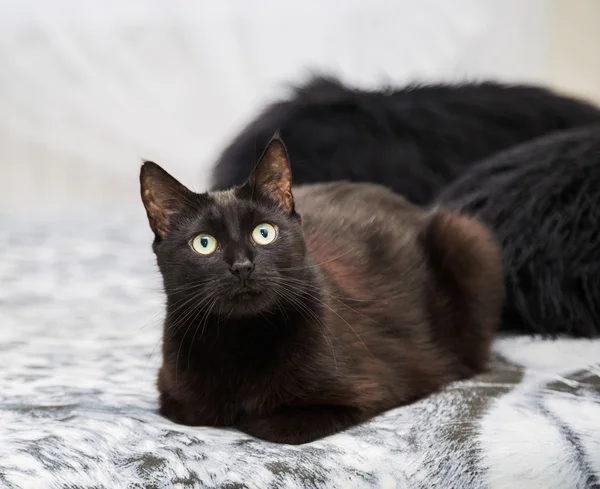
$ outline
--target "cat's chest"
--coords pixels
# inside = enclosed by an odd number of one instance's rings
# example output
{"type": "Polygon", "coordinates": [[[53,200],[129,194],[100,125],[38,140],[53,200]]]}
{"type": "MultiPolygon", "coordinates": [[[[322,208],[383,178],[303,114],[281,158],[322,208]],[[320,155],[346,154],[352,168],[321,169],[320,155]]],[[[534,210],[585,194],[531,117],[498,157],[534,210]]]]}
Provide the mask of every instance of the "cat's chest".
{"type": "Polygon", "coordinates": [[[194,412],[194,419],[202,423],[213,424],[232,423],[241,416],[268,414],[282,405],[306,398],[314,384],[315,372],[325,370],[315,368],[321,356],[319,343],[310,342],[305,333],[280,337],[263,334],[251,334],[238,329],[234,339],[225,335],[233,335],[233,330],[222,335],[219,342],[188,344],[189,350],[176,348],[177,342],[168,343],[164,350],[163,376],[165,380],[162,384],[170,393],[194,412]]]}
{"type": "Polygon", "coordinates": [[[233,416],[271,411],[295,397],[301,395],[302,384],[300,372],[291,370],[284,362],[252,363],[223,357],[210,362],[196,362],[180,373],[189,393],[193,393],[191,397],[194,403],[200,410],[204,409],[228,412],[233,416]]]}

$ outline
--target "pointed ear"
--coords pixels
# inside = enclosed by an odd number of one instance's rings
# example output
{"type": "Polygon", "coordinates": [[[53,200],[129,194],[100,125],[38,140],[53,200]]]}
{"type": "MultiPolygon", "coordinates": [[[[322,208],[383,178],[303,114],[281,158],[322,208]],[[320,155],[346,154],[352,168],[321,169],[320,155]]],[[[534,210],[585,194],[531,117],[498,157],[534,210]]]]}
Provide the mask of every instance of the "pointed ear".
{"type": "Polygon", "coordinates": [[[275,202],[288,214],[294,213],[294,204],[291,186],[292,182],[291,170],[286,148],[277,131],[268,144],[259,161],[249,178],[246,184],[250,189],[253,195],[267,198],[275,202]]]}
{"type": "Polygon", "coordinates": [[[157,239],[164,239],[171,229],[173,218],[182,212],[192,201],[193,193],[154,162],[146,161],[142,166],[140,174],[141,195],[144,206],[146,210],[150,226],[157,239]]]}

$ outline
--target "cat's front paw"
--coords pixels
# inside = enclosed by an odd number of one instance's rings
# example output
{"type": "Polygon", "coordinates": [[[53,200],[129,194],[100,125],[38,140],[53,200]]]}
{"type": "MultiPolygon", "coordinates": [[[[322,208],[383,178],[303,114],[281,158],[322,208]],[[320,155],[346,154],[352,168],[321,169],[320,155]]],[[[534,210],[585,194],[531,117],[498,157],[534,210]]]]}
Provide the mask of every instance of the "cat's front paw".
{"type": "Polygon", "coordinates": [[[239,424],[238,428],[242,431],[259,439],[274,443],[297,445],[307,443],[315,440],[320,437],[318,433],[314,433],[309,429],[303,429],[299,424],[295,423],[286,424],[276,416],[269,418],[264,418],[247,421],[239,424]]]}
{"type": "Polygon", "coordinates": [[[238,424],[237,428],[246,433],[263,440],[275,443],[296,445],[308,443],[332,435],[364,420],[357,410],[344,407],[322,407],[295,408],[285,408],[269,417],[247,419],[238,424]]]}

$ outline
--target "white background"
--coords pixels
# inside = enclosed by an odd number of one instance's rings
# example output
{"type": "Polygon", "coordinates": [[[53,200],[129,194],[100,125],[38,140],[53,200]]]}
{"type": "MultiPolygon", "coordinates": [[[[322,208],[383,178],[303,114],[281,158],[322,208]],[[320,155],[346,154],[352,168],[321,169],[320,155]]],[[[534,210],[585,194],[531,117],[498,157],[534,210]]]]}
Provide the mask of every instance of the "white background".
{"type": "Polygon", "coordinates": [[[113,203],[132,203],[138,200],[137,172],[142,158],[155,160],[197,191],[205,188],[211,165],[222,146],[267,102],[286,93],[286,83],[303,81],[312,69],[338,74],[346,81],[359,86],[376,86],[382,82],[400,85],[407,82],[495,78],[508,81],[537,82],[600,101],[600,2],[593,0],[286,0],[221,0],[215,1],[171,0],[0,0],[0,212],[77,207],[113,203]]]}

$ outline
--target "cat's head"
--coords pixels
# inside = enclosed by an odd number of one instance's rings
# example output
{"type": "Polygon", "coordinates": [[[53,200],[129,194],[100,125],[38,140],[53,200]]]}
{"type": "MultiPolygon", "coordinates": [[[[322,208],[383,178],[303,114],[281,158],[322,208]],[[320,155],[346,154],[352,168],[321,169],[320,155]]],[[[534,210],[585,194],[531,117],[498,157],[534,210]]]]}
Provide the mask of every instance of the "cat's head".
{"type": "Polygon", "coordinates": [[[285,299],[286,290],[297,286],[306,272],[306,249],[299,216],[295,211],[291,185],[291,172],[286,149],[280,138],[276,135],[268,145],[245,185],[228,190],[198,194],[191,191],[153,162],[143,163],[140,176],[142,198],[155,239],[153,247],[162,276],[167,296],[174,303],[195,302],[222,314],[242,315],[258,313],[275,307],[285,299]]]}

